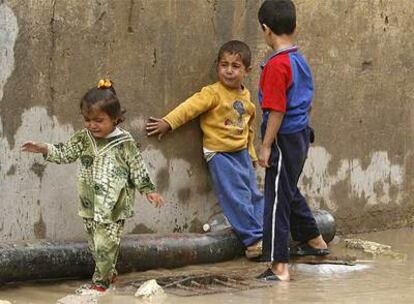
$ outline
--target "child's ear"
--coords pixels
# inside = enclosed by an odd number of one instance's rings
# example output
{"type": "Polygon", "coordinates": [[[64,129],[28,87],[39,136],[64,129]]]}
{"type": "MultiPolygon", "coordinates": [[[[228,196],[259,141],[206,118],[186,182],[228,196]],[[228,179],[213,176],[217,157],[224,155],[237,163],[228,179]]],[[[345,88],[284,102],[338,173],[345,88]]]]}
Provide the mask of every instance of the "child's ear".
{"type": "Polygon", "coordinates": [[[247,68],[246,67],[246,72],[249,73],[252,71],[252,67],[251,66],[247,68]]]}

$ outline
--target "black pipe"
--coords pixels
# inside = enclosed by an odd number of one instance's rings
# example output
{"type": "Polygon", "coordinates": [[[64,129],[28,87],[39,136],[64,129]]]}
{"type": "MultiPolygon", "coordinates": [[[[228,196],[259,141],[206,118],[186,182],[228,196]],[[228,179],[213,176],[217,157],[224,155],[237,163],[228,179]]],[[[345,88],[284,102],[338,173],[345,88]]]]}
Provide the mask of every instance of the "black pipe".
{"type": "Polygon", "coordinates": [[[327,211],[325,210],[314,210],[312,212],[317,224],[321,234],[326,243],[330,242],[334,239],[336,232],[335,218],[327,211]]]}
{"type": "MultiPolygon", "coordinates": [[[[118,271],[122,273],[159,268],[173,268],[193,264],[220,262],[233,259],[243,253],[242,246],[230,229],[205,234],[185,233],[179,233],[162,235],[154,234],[126,235],[121,242],[121,251],[117,267],[118,271]]],[[[94,262],[88,250],[86,241],[50,241],[42,240],[35,243],[7,243],[0,244],[0,282],[8,282],[29,280],[88,277],[92,275],[94,267],[94,262]]]]}
{"type": "MultiPolygon", "coordinates": [[[[213,263],[230,260],[242,255],[245,249],[230,229],[202,234],[190,233],[126,235],[121,242],[121,252],[117,266],[118,271],[122,273],[159,268],[174,268],[192,264],[213,263]]],[[[0,282],[9,282],[30,280],[89,277],[93,274],[94,263],[88,250],[86,241],[51,241],[42,240],[32,243],[0,243],[0,282]]],[[[322,235],[327,242],[331,241],[335,234],[335,225],[333,217],[326,211],[314,211],[315,217],[322,235]]]]}

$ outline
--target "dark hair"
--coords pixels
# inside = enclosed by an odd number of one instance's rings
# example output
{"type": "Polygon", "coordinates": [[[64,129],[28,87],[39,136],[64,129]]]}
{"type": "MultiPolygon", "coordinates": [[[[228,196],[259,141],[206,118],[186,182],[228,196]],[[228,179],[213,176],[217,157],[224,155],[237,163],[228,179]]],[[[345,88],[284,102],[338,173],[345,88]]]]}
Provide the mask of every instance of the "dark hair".
{"type": "Polygon", "coordinates": [[[235,40],[231,40],[222,45],[218,53],[217,62],[221,62],[220,61],[224,53],[237,54],[240,56],[243,64],[246,68],[249,68],[251,63],[251,52],[249,46],[245,43],[241,41],[235,40]]]}
{"type": "Polygon", "coordinates": [[[111,83],[111,86],[107,87],[95,87],[90,89],[83,97],[80,103],[80,107],[81,111],[85,111],[89,112],[93,107],[97,107],[103,111],[107,114],[114,120],[115,124],[119,124],[125,120],[124,115],[126,111],[122,109],[114,88],[111,83]]]}
{"type": "Polygon", "coordinates": [[[296,11],[294,3],[290,0],[266,0],[261,6],[258,13],[258,18],[261,26],[265,25],[270,28],[273,33],[277,35],[281,35],[285,34],[289,35],[293,33],[296,27],[296,11]]]}

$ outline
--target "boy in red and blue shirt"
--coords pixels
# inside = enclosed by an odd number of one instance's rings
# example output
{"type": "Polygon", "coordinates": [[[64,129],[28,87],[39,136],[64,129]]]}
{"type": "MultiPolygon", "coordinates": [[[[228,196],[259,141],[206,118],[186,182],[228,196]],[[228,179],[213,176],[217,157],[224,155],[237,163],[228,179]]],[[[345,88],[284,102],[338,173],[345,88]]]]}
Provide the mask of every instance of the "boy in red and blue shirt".
{"type": "Polygon", "coordinates": [[[263,117],[261,129],[263,140],[259,157],[259,164],[266,168],[265,183],[265,198],[263,242],[263,260],[271,263],[271,267],[256,278],[277,281],[290,281],[288,266],[289,251],[288,246],[290,232],[293,239],[301,243],[292,254],[301,255],[325,255],[329,253],[327,246],[320,233],[315,220],[307,203],[297,187],[297,182],[302,171],[307,154],[312,133],[309,123],[309,113],[312,105],[313,89],[312,75],[309,66],[294,44],[294,37],[296,25],[296,11],[293,2],[289,0],[267,0],[262,5],[259,11],[258,18],[263,30],[266,43],[275,51],[263,65],[259,88],[259,99],[263,112],[263,117]]]}

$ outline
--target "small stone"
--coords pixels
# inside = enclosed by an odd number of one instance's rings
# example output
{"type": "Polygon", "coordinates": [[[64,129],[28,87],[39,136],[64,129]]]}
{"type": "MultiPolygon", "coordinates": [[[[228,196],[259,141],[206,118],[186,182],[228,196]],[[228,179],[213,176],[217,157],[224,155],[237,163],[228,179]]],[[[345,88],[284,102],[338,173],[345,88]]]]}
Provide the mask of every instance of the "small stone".
{"type": "Polygon", "coordinates": [[[164,291],[161,286],[157,284],[156,280],[152,279],[145,282],[139,287],[135,294],[136,297],[148,298],[150,297],[159,295],[164,294],[164,291]]]}
{"type": "Polygon", "coordinates": [[[210,230],[210,225],[207,223],[203,225],[203,231],[205,232],[209,232],[210,230]]]}

